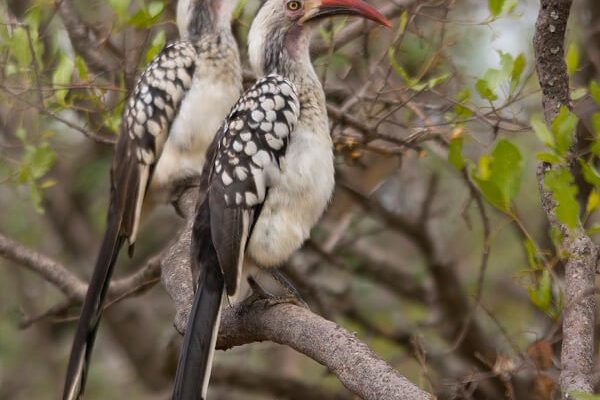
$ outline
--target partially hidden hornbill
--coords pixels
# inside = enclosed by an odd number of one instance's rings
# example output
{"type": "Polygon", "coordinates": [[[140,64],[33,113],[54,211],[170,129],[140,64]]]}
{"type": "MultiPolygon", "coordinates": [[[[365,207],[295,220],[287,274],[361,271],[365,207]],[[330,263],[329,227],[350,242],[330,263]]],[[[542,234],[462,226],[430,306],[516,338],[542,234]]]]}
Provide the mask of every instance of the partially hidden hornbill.
{"type": "Polygon", "coordinates": [[[207,194],[198,203],[193,231],[192,248],[192,265],[198,278],[195,298],[180,354],[173,395],[174,400],[205,399],[217,335],[223,294],[234,295],[239,288],[244,258],[249,257],[261,268],[279,267],[303,243],[327,206],[334,187],[334,162],[324,92],[310,60],[309,49],[311,30],[320,19],[341,14],[362,16],[389,27],[391,23],[374,8],[359,0],[266,0],[254,18],[248,37],[250,63],[260,79],[240,97],[219,130],[209,150],[200,188],[207,194]]]}
{"type": "Polygon", "coordinates": [[[174,184],[201,174],[207,150],[224,118],[242,92],[241,73],[237,45],[231,31],[230,21],[236,0],[179,0],[176,17],[181,40],[170,43],[149,64],[139,79],[124,108],[122,125],[111,170],[111,183],[107,225],[94,270],[82,309],[71,352],[63,394],[63,400],[80,399],[84,390],[88,365],[97,329],[114,264],[122,245],[127,242],[131,254],[142,215],[155,204],[169,200],[174,184]]]}

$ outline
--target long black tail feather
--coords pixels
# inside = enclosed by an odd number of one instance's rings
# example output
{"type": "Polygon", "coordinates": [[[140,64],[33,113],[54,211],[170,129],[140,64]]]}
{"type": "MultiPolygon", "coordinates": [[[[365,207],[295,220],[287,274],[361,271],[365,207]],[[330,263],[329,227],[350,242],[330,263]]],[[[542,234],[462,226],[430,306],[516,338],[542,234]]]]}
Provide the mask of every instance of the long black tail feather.
{"type": "Polygon", "coordinates": [[[100,318],[102,313],[103,305],[116,259],[124,242],[124,238],[120,233],[121,220],[117,212],[109,212],[106,229],[93,274],[88,289],[77,327],[71,351],[63,393],[63,400],[77,400],[81,398],[84,391],[90,358],[100,318]]]}
{"type": "Polygon", "coordinates": [[[219,327],[222,298],[224,291],[224,279],[218,261],[217,254],[211,239],[208,201],[205,201],[200,207],[194,226],[192,241],[192,263],[198,277],[198,283],[193,306],[186,330],[177,369],[172,400],[192,400],[205,399],[212,366],[212,361],[219,327]]]}

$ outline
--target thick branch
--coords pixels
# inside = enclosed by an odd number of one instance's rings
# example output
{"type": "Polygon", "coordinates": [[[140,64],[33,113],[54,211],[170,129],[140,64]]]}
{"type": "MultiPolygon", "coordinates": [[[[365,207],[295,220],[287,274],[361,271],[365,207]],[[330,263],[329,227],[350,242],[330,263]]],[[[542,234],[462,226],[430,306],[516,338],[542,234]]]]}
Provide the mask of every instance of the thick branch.
{"type": "MultiPolygon", "coordinates": [[[[562,368],[560,382],[564,398],[576,390],[592,394],[593,388],[592,380],[594,351],[595,300],[592,294],[594,289],[595,269],[598,256],[597,248],[580,224],[571,231],[557,219],[555,211],[556,204],[551,193],[544,188],[544,176],[552,167],[542,163],[538,169],[538,185],[544,209],[552,225],[560,230],[564,236],[563,246],[567,250],[569,257],[565,267],[565,296],[566,306],[563,312],[563,336],[561,359],[562,368]]],[[[571,107],[568,77],[564,60],[564,38],[572,0],[542,0],[533,41],[536,59],[536,65],[540,86],[542,90],[542,103],[547,124],[551,124],[560,106],[571,107]]],[[[574,154],[570,154],[570,159],[574,161],[574,154]]]]}
{"type": "Polygon", "coordinates": [[[92,70],[97,73],[115,72],[120,69],[121,62],[113,53],[107,50],[103,43],[101,43],[92,29],[86,25],[77,12],[74,5],[71,0],[60,0],[58,3],[58,10],[67,31],[72,44],[77,53],[81,55],[92,70]]]}
{"type": "Polygon", "coordinates": [[[249,306],[244,304],[224,310],[222,318],[217,348],[225,349],[253,342],[267,340],[289,346],[324,365],[339,378],[346,388],[365,400],[424,399],[433,399],[433,396],[417,387],[379,358],[363,343],[354,335],[335,323],[324,319],[306,309],[290,304],[281,304],[274,306],[268,306],[262,301],[258,301],[249,306]]]}
{"type": "Polygon", "coordinates": [[[15,241],[1,234],[0,235],[0,256],[22,265],[34,272],[39,273],[45,280],[54,285],[66,295],[70,299],[84,299],[87,288],[86,285],[71,272],[62,265],[49,257],[26,247],[15,241]]]}

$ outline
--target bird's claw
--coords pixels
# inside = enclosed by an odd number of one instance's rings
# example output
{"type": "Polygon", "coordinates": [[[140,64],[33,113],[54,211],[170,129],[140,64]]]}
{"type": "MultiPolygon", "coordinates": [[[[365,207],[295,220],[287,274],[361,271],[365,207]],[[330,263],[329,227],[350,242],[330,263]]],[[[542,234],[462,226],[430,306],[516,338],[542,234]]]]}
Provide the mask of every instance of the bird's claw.
{"type": "Polygon", "coordinates": [[[288,291],[288,294],[281,296],[274,295],[266,290],[250,275],[247,280],[252,292],[250,296],[244,300],[242,304],[249,307],[258,301],[264,301],[265,307],[271,307],[280,304],[290,303],[303,308],[308,308],[308,305],[297,295],[288,291]]]}
{"type": "Polygon", "coordinates": [[[171,203],[175,210],[178,215],[183,218],[186,218],[186,214],[180,205],[180,201],[183,195],[188,189],[200,186],[200,176],[192,176],[190,177],[183,178],[175,182],[171,185],[170,198],[171,203]]]}
{"type": "Polygon", "coordinates": [[[307,302],[304,299],[298,290],[293,284],[286,274],[285,274],[279,269],[272,269],[271,274],[276,281],[283,287],[287,294],[287,296],[283,296],[283,298],[292,298],[296,301],[288,301],[306,309],[310,309],[307,302]]]}

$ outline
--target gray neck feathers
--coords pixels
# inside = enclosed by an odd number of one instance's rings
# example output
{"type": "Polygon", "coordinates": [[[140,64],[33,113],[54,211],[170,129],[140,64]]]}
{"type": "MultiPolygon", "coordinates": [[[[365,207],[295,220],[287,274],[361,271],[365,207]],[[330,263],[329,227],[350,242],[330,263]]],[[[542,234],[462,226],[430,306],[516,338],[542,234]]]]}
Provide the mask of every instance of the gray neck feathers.
{"type": "Polygon", "coordinates": [[[249,57],[252,65],[258,77],[275,73],[291,80],[297,88],[301,107],[301,114],[299,123],[313,127],[328,134],[328,127],[325,98],[321,84],[315,72],[311,62],[309,53],[310,29],[300,26],[283,26],[278,29],[270,28],[267,11],[258,14],[251,28],[248,39],[249,45],[249,57]]]}
{"type": "Polygon", "coordinates": [[[286,36],[282,36],[270,41],[265,45],[264,54],[264,63],[263,67],[265,74],[277,73],[291,80],[297,87],[301,108],[300,124],[306,124],[320,131],[329,133],[324,91],[312,64],[309,53],[309,33],[301,31],[297,32],[288,32],[286,36]]]}
{"type": "Polygon", "coordinates": [[[196,1],[191,7],[190,11],[191,13],[189,23],[187,27],[187,35],[189,40],[196,41],[208,34],[215,32],[216,28],[214,18],[210,9],[209,1],[196,1]]]}

